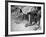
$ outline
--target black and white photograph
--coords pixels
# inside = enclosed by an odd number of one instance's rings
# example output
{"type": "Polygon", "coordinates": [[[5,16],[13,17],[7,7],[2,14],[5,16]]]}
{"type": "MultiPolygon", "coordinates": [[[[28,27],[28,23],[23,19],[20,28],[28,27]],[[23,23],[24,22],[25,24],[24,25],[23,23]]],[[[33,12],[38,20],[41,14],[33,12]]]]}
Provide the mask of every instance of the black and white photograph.
{"type": "Polygon", "coordinates": [[[8,2],[8,35],[19,34],[26,34],[31,33],[29,34],[36,33],[43,33],[43,28],[44,30],[43,25],[44,27],[44,21],[42,20],[44,20],[43,16],[44,18],[44,9],[43,11],[44,7],[43,9],[44,5],[42,4],[38,4],[26,3],[20,3],[12,2],[8,2]]]}
{"type": "Polygon", "coordinates": [[[41,16],[41,7],[33,6],[21,6],[17,5],[19,6],[15,5],[11,5],[11,31],[28,31],[35,30],[33,31],[37,30],[41,30],[40,24],[41,16]]]}

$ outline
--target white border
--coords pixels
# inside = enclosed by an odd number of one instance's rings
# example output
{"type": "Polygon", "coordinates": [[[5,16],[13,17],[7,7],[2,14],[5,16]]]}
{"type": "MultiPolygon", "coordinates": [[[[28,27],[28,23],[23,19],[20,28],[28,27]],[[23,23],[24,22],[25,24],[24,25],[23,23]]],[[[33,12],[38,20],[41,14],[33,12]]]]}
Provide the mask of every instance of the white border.
{"type": "Polygon", "coordinates": [[[8,5],[8,35],[17,34],[21,34],[32,33],[42,33],[43,31],[43,5],[41,4],[32,4],[20,3],[13,3],[9,2],[8,5]],[[41,27],[42,29],[41,30],[33,31],[27,31],[15,32],[11,32],[11,17],[10,19],[11,15],[11,5],[16,5],[27,6],[41,6],[41,13],[42,11],[41,16],[41,27]]]}

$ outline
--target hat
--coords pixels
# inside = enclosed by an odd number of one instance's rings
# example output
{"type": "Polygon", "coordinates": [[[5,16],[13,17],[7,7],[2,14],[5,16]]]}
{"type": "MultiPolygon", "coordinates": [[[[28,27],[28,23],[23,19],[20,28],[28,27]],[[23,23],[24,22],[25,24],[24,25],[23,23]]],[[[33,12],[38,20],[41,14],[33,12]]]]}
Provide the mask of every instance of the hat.
{"type": "Polygon", "coordinates": [[[22,7],[22,11],[25,15],[26,14],[35,10],[36,10],[36,7],[24,7],[23,9],[22,7]]]}

